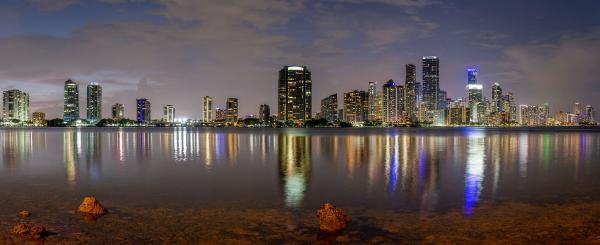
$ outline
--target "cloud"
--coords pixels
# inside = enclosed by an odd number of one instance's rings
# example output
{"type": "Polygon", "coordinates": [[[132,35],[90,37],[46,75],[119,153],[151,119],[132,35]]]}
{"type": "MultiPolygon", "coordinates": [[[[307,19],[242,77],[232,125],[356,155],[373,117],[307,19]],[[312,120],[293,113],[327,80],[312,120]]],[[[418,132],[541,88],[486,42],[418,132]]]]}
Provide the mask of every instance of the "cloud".
{"type": "Polygon", "coordinates": [[[343,3],[364,4],[372,3],[390,5],[394,6],[411,7],[423,7],[431,5],[436,3],[435,1],[425,0],[332,0],[330,1],[343,3]]]}
{"type": "Polygon", "coordinates": [[[80,0],[26,0],[28,3],[33,5],[44,10],[50,11],[54,11],[63,9],[69,6],[74,5],[80,3],[80,0]]]}

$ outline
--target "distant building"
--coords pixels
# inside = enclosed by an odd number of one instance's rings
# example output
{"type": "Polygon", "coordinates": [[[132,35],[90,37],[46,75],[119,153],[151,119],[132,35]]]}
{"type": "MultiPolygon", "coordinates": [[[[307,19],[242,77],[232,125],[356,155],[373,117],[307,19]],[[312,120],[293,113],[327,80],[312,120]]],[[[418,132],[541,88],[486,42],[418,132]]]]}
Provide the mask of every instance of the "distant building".
{"type": "Polygon", "coordinates": [[[86,109],[87,115],[87,119],[90,123],[94,124],[98,122],[102,117],[102,87],[96,83],[92,83],[87,86],[87,105],[86,109]]]}
{"type": "Polygon", "coordinates": [[[542,106],[530,105],[519,105],[519,124],[522,126],[546,126],[548,121],[549,115],[549,108],[548,103],[542,106]]]}
{"type": "Polygon", "coordinates": [[[403,122],[404,100],[403,102],[404,95],[404,91],[402,86],[397,85],[394,81],[390,79],[383,85],[382,90],[383,94],[382,99],[383,110],[383,114],[382,118],[384,123],[396,123],[403,122]]]}
{"type": "Polygon", "coordinates": [[[352,122],[363,122],[368,120],[368,97],[367,92],[355,90],[350,92],[344,93],[344,111],[345,121],[352,122]]]}
{"type": "Polygon", "coordinates": [[[590,105],[586,105],[584,112],[582,113],[581,120],[581,124],[590,125],[596,125],[595,115],[595,111],[593,107],[590,105]]]}
{"type": "Polygon", "coordinates": [[[172,105],[165,105],[163,108],[163,121],[171,123],[175,122],[175,107],[172,105]]]}
{"type": "Polygon", "coordinates": [[[407,115],[407,119],[412,122],[416,122],[418,118],[418,105],[417,96],[416,67],[414,64],[406,64],[406,74],[404,90],[404,107],[407,115]]]}
{"type": "Polygon", "coordinates": [[[312,86],[311,73],[306,66],[285,66],[279,71],[278,92],[278,118],[281,120],[307,120],[311,118],[312,114],[312,108],[311,104],[312,100],[312,86]]]}
{"type": "Polygon", "coordinates": [[[73,81],[69,79],[69,80],[65,81],[64,88],[64,102],[63,119],[65,123],[67,123],[78,120],[80,119],[79,104],[79,93],[78,84],[73,81]]]}
{"type": "MultiPolygon", "coordinates": [[[[438,101],[437,110],[445,110],[447,107],[447,93],[445,90],[441,90],[441,88],[438,92],[438,101]]],[[[435,114],[435,111],[434,112],[435,114]]]]}
{"type": "Polygon", "coordinates": [[[258,113],[259,118],[258,118],[261,123],[269,123],[270,119],[270,109],[269,105],[265,104],[261,104],[259,108],[259,115],[258,113]]]}
{"type": "Polygon", "coordinates": [[[469,108],[466,102],[459,98],[459,99],[450,102],[448,110],[448,114],[446,118],[446,124],[449,125],[465,125],[469,123],[469,108]]]}
{"type": "Polygon", "coordinates": [[[141,98],[136,100],[137,108],[137,119],[138,123],[142,124],[145,123],[150,123],[151,121],[151,103],[145,98],[141,98]]]}
{"type": "Polygon", "coordinates": [[[213,101],[212,97],[206,96],[204,97],[203,98],[203,108],[202,121],[205,122],[211,122],[213,117],[213,111],[212,107],[213,101]]]}
{"type": "Polygon", "coordinates": [[[422,59],[422,74],[423,78],[422,87],[422,100],[424,106],[425,106],[424,110],[425,114],[423,120],[430,122],[433,120],[433,111],[437,110],[437,106],[439,101],[438,93],[440,88],[439,83],[439,61],[438,57],[434,56],[424,56],[422,59]]]}
{"type": "Polygon", "coordinates": [[[116,120],[120,120],[124,118],[124,108],[123,104],[119,103],[115,103],[112,107],[112,119],[116,120]]]}
{"type": "Polygon", "coordinates": [[[503,98],[502,89],[499,83],[494,83],[492,87],[492,98],[491,109],[492,113],[503,112],[503,98]]]}
{"type": "Polygon", "coordinates": [[[14,89],[12,90],[8,90],[3,92],[3,116],[5,119],[18,120],[22,122],[29,120],[29,94],[18,90],[14,89]]]}
{"type": "Polygon", "coordinates": [[[32,122],[34,126],[38,127],[42,127],[47,125],[47,123],[45,117],[45,113],[41,112],[34,112],[32,115],[32,122]]]}
{"type": "Polygon", "coordinates": [[[369,82],[368,87],[367,93],[368,97],[368,119],[369,121],[373,121],[377,119],[378,115],[377,114],[376,108],[377,94],[377,82],[369,82]]]}
{"type": "Polygon", "coordinates": [[[218,107],[216,108],[215,109],[215,120],[218,121],[225,121],[226,119],[226,110],[218,107]]]}
{"type": "Polygon", "coordinates": [[[337,116],[338,112],[338,106],[337,93],[335,94],[329,95],[329,96],[321,100],[321,111],[320,116],[325,119],[330,123],[331,123],[335,122],[338,118],[337,116]]]}
{"type": "Polygon", "coordinates": [[[478,70],[475,68],[468,68],[467,71],[467,84],[477,84],[478,70]]]}
{"type": "Polygon", "coordinates": [[[238,120],[238,99],[236,98],[227,98],[226,105],[226,121],[231,122],[237,122],[238,120]]]}

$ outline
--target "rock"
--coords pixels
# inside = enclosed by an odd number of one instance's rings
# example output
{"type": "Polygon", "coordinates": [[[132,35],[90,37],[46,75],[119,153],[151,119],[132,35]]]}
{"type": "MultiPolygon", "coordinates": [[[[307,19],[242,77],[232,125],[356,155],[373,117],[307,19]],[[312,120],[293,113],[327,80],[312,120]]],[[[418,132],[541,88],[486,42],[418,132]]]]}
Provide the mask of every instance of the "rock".
{"type": "Polygon", "coordinates": [[[317,216],[319,220],[319,227],[321,232],[331,233],[335,233],[340,231],[346,227],[351,220],[351,218],[345,214],[343,212],[341,209],[337,208],[331,203],[325,203],[317,212],[317,216]]]}
{"type": "Polygon", "coordinates": [[[22,223],[15,225],[11,231],[11,234],[20,236],[33,239],[39,239],[44,237],[49,234],[48,233],[44,226],[37,224],[22,223]]]}
{"type": "Polygon", "coordinates": [[[31,216],[31,213],[29,211],[23,210],[24,211],[20,211],[19,214],[21,217],[27,217],[31,216]]]}
{"type": "Polygon", "coordinates": [[[78,209],[79,212],[96,215],[103,215],[109,212],[99,203],[95,197],[85,197],[80,205],[78,209]]]}

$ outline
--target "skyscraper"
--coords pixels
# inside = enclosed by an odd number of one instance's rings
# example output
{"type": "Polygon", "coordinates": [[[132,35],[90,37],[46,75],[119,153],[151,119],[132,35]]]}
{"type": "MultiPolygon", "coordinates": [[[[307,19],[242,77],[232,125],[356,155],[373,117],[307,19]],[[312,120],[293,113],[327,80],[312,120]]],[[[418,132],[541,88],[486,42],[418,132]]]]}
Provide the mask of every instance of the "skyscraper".
{"type": "Polygon", "coordinates": [[[417,101],[416,66],[413,64],[407,64],[405,68],[406,68],[406,75],[404,91],[405,96],[404,101],[405,105],[404,105],[407,115],[407,119],[412,122],[416,122],[418,113],[417,106],[417,101]]]}
{"type": "Polygon", "coordinates": [[[175,120],[175,109],[173,105],[165,105],[163,108],[163,120],[167,122],[173,123],[175,120]]]}
{"type": "Polygon", "coordinates": [[[466,85],[467,92],[468,104],[470,111],[470,122],[475,123],[480,122],[478,116],[482,114],[481,110],[484,108],[479,104],[483,102],[483,86],[477,83],[477,69],[473,68],[467,68],[467,87],[466,85]]]}
{"type": "Polygon", "coordinates": [[[355,90],[350,92],[344,93],[344,111],[345,121],[354,122],[363,122],[368,120],[368,112],[369,108],[368,103],[368,97],[367,92],[355,90]]]}
{"type": "Polygon", "coordinates": [[[120,120],[124,118],[124,108],[123,104],[119,103],[115,103],[112,107],[112,118],[115,120],[120,120]]]}
{"type": "Polygon", "coordinates": [[[42,126],[46,126],[47,124],[46,120],[45,119],[45,113],[41,112],[33,112],[32,117],[32,121],[34,126],[38,127],[42,126]]]}
{"type": "Polygon", "coordinates": [[[203,108],[202,121],[205,122],[211,122],[213,117],[213,112],[212,105],[213,101],[212,97],[206,96],[204,97],[203,98],[203,108]]]}
{"type": "Polygon", "coordinates": [[[238,118],[238,99],[236,98],[227,98],[226,105],[226,120],[229,122],[237,122],[238,118]]]}
{"type": "Polygon", "coordinates": [[[216,107],[215,110],[215,120],[220,122],[225,121],[227,117],[226,114],[226,110],[218,107],[216,107]]]}
{"type": "Polygon", "coordinates": [[[269,105],[265,104],[261,104],[259,108],[259,121],[262,123],[269,123],[270,121],[270,109],[269,105]]]}
{"type": "Polygon", "coordinates": [[[368,120],[372,121],[376,120],[377,116],[376,111],[377,88],[377,82],[369,82],[367,93],[368,93],[368,120]]]}
{"type": "Polygon", "coordinates": [[[338,111],[338,106],[337,93],[329,96],[321,100],[321,116],[326,119],[330,123],[336,122],[335,121],[339,118],[337,117],[338,111]]]}
{"type": "Polygon", "coordinates": [[[151,122],[151,103],[145,98],[141,98],[136,100],[137,108],[137,120],[139,124],[147,123],[151,122]]]}
{"type": "Polygon", "coordinates": [[[382,89],[383,91],[382,101],[383,113],[383,121],[386,123],[397,123],[403,121],[403,107],[404,103],[403,100],[404,94],[403,96],[404,91],[403,87],[398,85],[391,79],[384,84],[382,89]]]}
{"type": "Polygon", "coordinates": [[[79,95],[78,84],[70,79],[65,81],[64,88],[64,104],[63,119],[66,124],[73,121],[79,120],[80,117],[79,112],[79,95]]]}
{"type": "Polygon", "coordinates": [[[477,84],[478,70],[475,68],[468,68],[467,71],[467,84],[477,84]]]}
{"type": "Polygon", "coordinates": [[[8,90],[3,92],[3,117],[6,119],[25,121],[29,120],[29,94],[18,90],[14,89],[12,90],[8,90]]]}
{"type": "Polygon", "coordinates": [[[425,109],[425,119],[429,122],[431,122],[433,118],[433,111],[437,109],[438,102],[439,80],[439,59],[435,56],[424,56],[422,59],[422,68],[423,70],[422,75],[423,79],[422,90],[422,99],[424,103],[425,109]]]}
{"type": "Polygon", "coordinates": [[[87,115],[87,120],[93,124],[99,121],[102,117],[102,87],[96,83],[92,83],[87,86],[87,105],[86,109],[87,115]]]}
{"type": "Polygon", "coordinates": [[[503,110],[502,101],[503,96],[502,93],[502,89],[499,83],[494,83],[492,87],[492,108],[491,108],[493,113],[500,112],[504,111],[503,110]]]}
{"type": "Polygon", "coordinates": [[[280,120],[307,120],[311,118],[312,114],[311,99],[312,101],[312,86],[311,73],[306,66],[285,66],[279,71],[278,92],[278,116],[280,120]]]}

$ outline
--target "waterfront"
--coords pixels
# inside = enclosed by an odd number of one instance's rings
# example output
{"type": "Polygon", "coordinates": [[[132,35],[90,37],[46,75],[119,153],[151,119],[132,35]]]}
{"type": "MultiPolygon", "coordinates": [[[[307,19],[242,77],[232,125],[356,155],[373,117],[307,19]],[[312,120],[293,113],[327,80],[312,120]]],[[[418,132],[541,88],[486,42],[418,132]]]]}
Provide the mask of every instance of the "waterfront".
{"type": "MultiPolygon", "coordinates": [[[[31,219],[46,223],[58,233],[54,238],[68,241],[87,233],[94,235],[93,229],[115,232],[132,239],[144,237],[152,242],[195,241],[204,240],[181,226],[186,224],[213,234],[203,239],[257,237],[281,234],[277,239],[290,240],[290,234],[302,239],[314,239],[314,212],[322,203],[329,201],[350,212],[370,220],[368,224],[405,224],[407,218],[418,220],[425,217],[461,221],[472,221],[510,211],[514,208],[550,214],[555,206],[593,213],[575,212],[597,223],[600,186],[596,179],[600,172],[600,129],[491,129],[469,128],[433,129],[415,128],[357,129],[282,129],[208,128],[41,128],[37,129],[1,129],[0,134],[2,161],[0,167],[1,227],[10,227],[18,210],[27,209],[35,213],[31,219]],[[91,224],[86,224],[74,212],[81,197],[94,194],[113,212],[91,224]],[[152,234],[143,235],[144,225],[162,223],[170,226],[152,234]],[[120,231],[113,226],[129,228],[120,231]],[[229,231],[242,224],[238,231],[229,231]]],[[[363,241],[379,236],[384,241],[394,238],[384,227],[355,228],[356,234],[349,237],[363,241]]],[[[354,224],[366,223],[359,218],[354,224]]]]}

